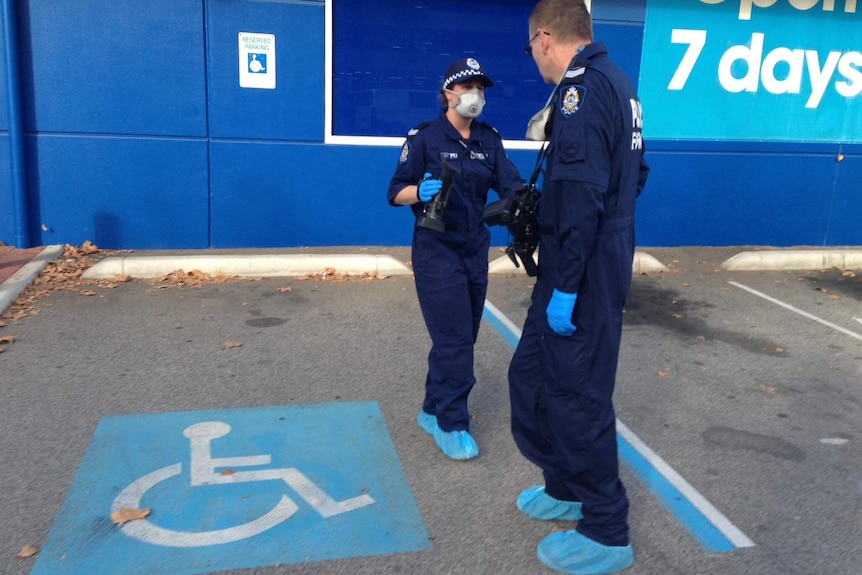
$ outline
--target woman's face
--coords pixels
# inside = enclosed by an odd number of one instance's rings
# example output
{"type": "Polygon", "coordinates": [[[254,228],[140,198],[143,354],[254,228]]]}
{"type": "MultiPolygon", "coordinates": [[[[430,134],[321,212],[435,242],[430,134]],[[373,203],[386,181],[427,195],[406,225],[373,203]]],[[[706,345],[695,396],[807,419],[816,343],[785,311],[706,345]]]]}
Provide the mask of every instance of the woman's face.
{"type": "Polygon", "coordinates": [[[478,89],[484,100],[485,85],[481,80],[477,79],[464,80],[466,81],[453,84],[448,90],[444,92],[449,109],[455,106],[458,104],[460,94],[467,92],[473,89],[478,89]]]}
{"type": "Polygon", "coordinates": [[[476,79],[473,79],[453,84],[449,89],[459,94],[467,92],[473,89],[478,89],[484,98],[485,84],[480,80],[476,79]]]}

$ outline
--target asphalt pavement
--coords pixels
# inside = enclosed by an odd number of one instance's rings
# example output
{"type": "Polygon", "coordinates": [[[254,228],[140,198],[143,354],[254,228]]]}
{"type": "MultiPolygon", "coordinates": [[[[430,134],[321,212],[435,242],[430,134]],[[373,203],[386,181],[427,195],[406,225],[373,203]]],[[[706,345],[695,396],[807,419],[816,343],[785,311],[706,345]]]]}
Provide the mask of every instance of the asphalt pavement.
{"type": "MultiPolygon", "coordinates": [[[[137,573],[324,574],[551,574],[535,557],[535,546],[551,531],[572,527],[564,522],[544,523],[522,516],[513,503],[520,490],[542,480],[539,472],[519,455],[508,430],[507,367],[529,302],[532,280],[493,250],[488,313],[475,351],[477,385],[470,399],[473,433],[482,451],[477,460],[448,461],[414,422],[420,407],[429,341],[416,300],[407,248],[330,249],[311,253],[302,250],[127,254],[102,262],[102,278],[127,273],[133,279],[105,287],[54,292],[39,300],[39,313],[0,328],[0,336],[15,337],[0,356],[0,524],[0,574],[137,573]],[[116,526],[109,518],[116,501],[133,486],[153,515],[137,522],[151,531],[116,526]],[[149,279],[192,264],[196,269],[246,277],[178,289],[149,279]],[[210,437],[203,465],[189,430],[202,421],[231,422],[229,434],[210,437]],[[334,512],[308,491],[310,484],[344,505],[334,512]],[[33,558],[15,557],[25,544],[41,549],[33,558]],[[281,507],[284,515],[266,526],[255,518],[273,517],[281,507]],[[221,469],[198,487],[194,480],[221,469]],[[156,543],[158,528],[169,537],[156,543]]],[[[862,440],[858,426],[862,404],[862,270],[859,250],[767,250],[747,248],[645,248],[640,251],[627,309],[615,401],[620,422],[621,470],[632,503],[630,520],[636,561],[629,574],[857,574],[862,544],[862,440]]],[[[0,285],[0,297],[18,293],[56,252],[47,252],[0,285]]]]}

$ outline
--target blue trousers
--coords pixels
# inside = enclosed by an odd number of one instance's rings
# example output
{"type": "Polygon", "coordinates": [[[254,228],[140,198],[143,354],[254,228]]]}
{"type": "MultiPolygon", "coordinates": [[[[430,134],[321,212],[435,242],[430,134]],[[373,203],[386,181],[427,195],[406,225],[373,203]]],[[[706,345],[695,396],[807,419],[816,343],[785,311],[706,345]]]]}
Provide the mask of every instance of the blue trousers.
{"type": "Polygon", "coordinates": [[[628,513],[629,501],[619,476],[613,396],[622,328],[622,310],[630,285],[633,248],[633,231],[619,231],[599,237],[593,256],[588,262],[580,285],[573,317],[577,330],[572,336],[560,336],[549,328],[545,311],[553,290],[551,283],[543,280],[542,267],[556,264],[553,249],[545,249],[540,255],[540,273],[521,338],[509,368],[512,432],[517,445],[524,456],[542,469],[548,494],[558,499],[582,502],[583,519],[578,522],[577,531],[603,545],[622,546],[629,544],[628,513]]]}
{"type": "Polygon", "coordinates": [[[428,370],[426,378],[423,411],[436,416],[438,424],[443,431],[469,430],[470,419],[467,403],[468,397],[476,381],[474,374],[474,347],[478,334],[488,285],[488,255],[489,241],[486,234],[481,235],[478,242],[448,242],[430,235],[438,232],[418,232],[414,238],[413,259],[415,284],[421,309],[432,343],[428,358],[428,370]]]}

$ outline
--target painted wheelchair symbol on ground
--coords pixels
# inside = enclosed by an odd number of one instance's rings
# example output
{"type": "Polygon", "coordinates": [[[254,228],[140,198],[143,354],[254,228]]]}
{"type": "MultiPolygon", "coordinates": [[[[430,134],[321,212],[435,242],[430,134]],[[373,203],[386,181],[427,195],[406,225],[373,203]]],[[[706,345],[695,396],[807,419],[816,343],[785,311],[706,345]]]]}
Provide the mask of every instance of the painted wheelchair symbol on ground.
{"type": "MultiPolygon", "coordinates": [[[[182,434],[190,440],[190,483],[191,487],[264,481],[282,481],[290,487],[324,518],[348,512],[374,503],[374,499],[366,494],[341,501],[335,501],[311,480],[295,468],[270,469],[234,472],[238,468],[271,464],[271,455],[244,456],[225,458],[212,458],[211,442],[230,433],[232,427],[218,420],[190,425],[182,434]],[[218,467],[222,469],[222,473],[217,472],[218,467]]],[[[183,532],[160,527],[145,519],[137,520],[121,527],[126,535],[148,543],[172,547],[200,547],[228,543],[255,536],[290,518],[300,507],[285,494],[279,501],[275,508],[259,518],[245,524],[225,529],[202,532],[183,532]]],[[[113,503],[111,513],[117,512],[124,508],[139,509],[145,493],[159,483],[182,473],[182,463],[177,463],[152,472],[135,481],[123,490],[113,503]]]]}
{"type": "Polygon", "coordinates": [[[423,550],[432,546],[376,402],[340,403],[106,417],[100,423],[30,575],[76,575],[86,573],[191,575],[218,571],[423,550]],[[149,516],[117,526],[108,517],[123,508],[142,509],[153,508],[149,516]]]}

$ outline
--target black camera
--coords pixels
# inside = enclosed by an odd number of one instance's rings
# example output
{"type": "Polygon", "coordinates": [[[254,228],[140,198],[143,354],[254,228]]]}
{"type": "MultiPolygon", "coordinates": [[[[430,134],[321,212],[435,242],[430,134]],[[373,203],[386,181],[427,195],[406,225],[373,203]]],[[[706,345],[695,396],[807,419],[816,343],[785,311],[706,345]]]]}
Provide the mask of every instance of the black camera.
{"type": "Polygon", "coordinates": [[[454,181],[455,176],[460,172],[460,169],[452,166],[444,159],[442,163],[442,171],[441,175],[442,185],[441,191],[425,204],[423,211],[423,215],[417,220],[417,226],[423,228],[441,232],[445,231],[445,225],[443,221],[443,217],[445,209],[454,181]]]}
{"type": "Polygon", "coordinates": [[[518,259],[523,263],[526,273],[533,278],[537,275],[538,269],[532,257],[539,242],[539,215],[540,193],[533,185],[519,188],[514,197],[502,199],[487,205],[484,211],[483,218],[486,224],[490,226],[501,225],[506,227],[513,239],[506,249],[506,253],[516,267],[520,267],[518,259]]]}

